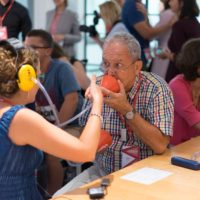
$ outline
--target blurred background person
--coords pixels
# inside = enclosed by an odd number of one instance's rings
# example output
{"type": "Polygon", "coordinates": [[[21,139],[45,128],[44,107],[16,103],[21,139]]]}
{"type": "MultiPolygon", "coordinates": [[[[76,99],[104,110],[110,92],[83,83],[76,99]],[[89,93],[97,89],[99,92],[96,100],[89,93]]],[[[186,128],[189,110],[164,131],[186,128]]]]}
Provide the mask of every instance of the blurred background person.
{"type": "Polygon", "coordinates": [[[24,6],[17,2],[13,0],[0,0],[0,39],[4,39],[11,38],[11,37],[18,38],[20,33],[22,34],[22,39],[24,40],[27,33],[31,30],[32,26],[31,19],[30,19],[28,11],[24,6]]]}
{"type": "Polygon", "coordinates": [[[120,6],[122,8],[125,1],[126,0],[115,0],[120,6]]]}
{"type": "MultiPolygon", "coordinates": [[[[121,8],[117,2],[113,1],[107,1],[99,5],[100,12],[100,16],[102,19],[104,23],[106,32],[106,36],[104,37],[108,37],[112,35],[117,32],[129,32],[121,20],[121,8]]],[[[101,48],[102,48],[104,41],[105,40],[100,39],[98,34],[97,36],[92,38],[98,43],[101,48]]]]}
{"type": "Polygon", "coordinates": [[[200,25],[196,17],[199,15],[199,9],[196,0],[170,0],[169,3],[171,10],[177,15],[178,19],[178,21],[173,25],[172,30],[172,31],[168,44],[169,49],[165,49],[163,53],[161,55],[162,58],[166,58],[170,59],[170,62],[167,70],[166,77],[166,81],[168,82],[178,74],[180,74],[180,72],[178,68],[176,68],[175,63],[176,56],[179,52],[183,44],[187,41],[192,38],[196,38],[200,37],[200,25]]]}
{"type": "Polygon", "coordinates": [[[53,0],[55,4],[55,9],[48,11],[46,15],[46,30],[50,32],[55,42],[58,42],[64,49],[65,53],[71,57],[75,56],[75,52],[74,45],[81,40],[81,35],[79,29],[79,25],[78,18],[76,13],[67,8],[68,4],[68,0],[53,0]]]}
{"type": "MultiPolygon", "coordinates": [[[[159,57],[159,53],[165,48],[167,47],[168,41],[171,34],[171,29],[170,29],[166,31],[158,35],[157,35],[155,39],[157,40],[158,44],[154,52],[154,56],[151,68],[151,72],[155,73],[164,78],[165,79],[166,74],[169,63],[169,59],[162,59],[159,57]]],[[[154,26],[157,27],[158,27],[163,25],[169,22],[175,14],[174,14],[170,8],[169,4],[169,0],[161,0],[161,1],[163,4],[163,9],[160,13],[160,18],[159,22],[154,26]]]]}
{"type": "Polygon", "coordinates": [[[149,23],[149,22],[145,6],[144,6],[140,0],[125,0],[122,10],[122,20],[125,25],[130,32],[139,42],[141,46],[142,52],[142,56],[141,58],[144,64],[142,69],[147,69],[148,60],[145,56],[145,50],[146,48],[149,52],[149,43],[151,39],[152,39],[159,34],[166,31],[170,29],[175,19],[172,19],[167,23],[161,26],[156,27],[152,27],[149,23]]]}
{"type": "MultiPolygon", "coordinates": [[[[83,96],[85,96],[85,92],[88,87],[89,87],[90,83],[90,78],[87,76],[84,65],[80,61],[73,57],[74,58],[71,58],[67,55],[66,54],[63,49],[58,43],[54,42],[54,43],[51,56],[54,59],[58,59],[61,61],[65,62],[71,66],[73,70],[75,76],[77,80],[77,81],[81,88],[81,92],[83,96]]],[[[61,161],[65,172],[63,173],[65,174],[64,179],[64,184],[65,184],[71,180],[74,176],[76,176],[79,171],[83,170],[94,163],[91,162],[87,163],[74,163],[64,160],[61,161]]],[[[80,136],[82,129],[83,128],[78,125],[70,125],[66,127],[65,130],[74,136],[80,136]]]]}
{"type": "Polygon", "coordinates": [[[78,60],[74,58],[69,58],[67,54],[65,53],[63,49],[58,43],[54,42],[53,48],[51,56],[53,58],[58,59],[64,62],[67,62],[72,68],[76,78],[81,88],[82,92],[83,96],[84,95],[86,90],[88,87],[90,83],[90,79],[87,75],[84,67],[82,63],[78,60]]]}
{"type": "Polygon", "coordinates": [[[200,58],[200,38],[194,38],[196,39],[191,39],[184,44],[180,52],[177,56],[176,65],[180,70],[181,74],[177,75],[175,78],[170,81],[169,85],[173,93],[175,103],[174,107],[175,111],[174,115],[174,119],[173,136],[170,141],[171,145],[176,145],[186,141],[193,137],[200,135],[200,58]]]}
{"type": "MultiPolygon", "coordinates": [[[[56,117],[53,113],[52,109],[47,100],[44,94],[40,91],[38,91],[36,98],[37,109],[40,114],[51,123],[57,124],[57,120],[61,123],[65,122],[80,112],[82,107],[83,102],[83,98],[79,84],[78,84],[72,69],[70,65],[66,63],[60,61],[56,59],[52,59],[51,57],[53,46],[53,39],[50,34],[46,31],[39,29],[32,29],[27,35],[25,39],[25,45],[34,49],[38,52],[40,60],[41,68],[41,73],[43,74],[43,78],[41,81],[43,85],[50,97],[55,107],[58,112],[58,119],[56,117]]],[[[45,160],[47,168],[47,191],[51,194],[55,191],[62,186],[64,177],[64,170],[61,164],[60,159],[55,157],[51,155],[46,154],[45,160]]],[[[71,124],[75,125],[78,124],[78,120],[74,120],[71,124]]],[[[43,176],[44,172],[39,173],[43,176]]],[[[45,188],[45,183],[43,187],[45,188]]]]}
{"type": "MultiPolygon", "coordinates": [[[[0,40],[10,38],[19,38],[23,40],[24,42],[26,34],[30,31],[32,27],[32,23],[27,8],[22,5],[16,1],[12,0],[0,0],[0,40]]],[[[29,108],[33,110],[35,110],[35,104],[33,103],[29,103],[31,104],[25,105],[29,108]]]]}

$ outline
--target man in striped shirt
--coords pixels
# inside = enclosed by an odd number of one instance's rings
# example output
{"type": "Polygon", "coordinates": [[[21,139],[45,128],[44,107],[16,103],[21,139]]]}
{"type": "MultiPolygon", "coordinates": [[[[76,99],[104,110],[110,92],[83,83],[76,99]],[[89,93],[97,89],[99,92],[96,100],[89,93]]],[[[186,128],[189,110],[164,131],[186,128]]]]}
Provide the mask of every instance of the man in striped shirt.
{"type": "MultiPolygon", "coordinates": [[[[102,128],[110,133],[113,140],[111,145],[107,148],[97,153],[94,165],[76,177],[60,190],[56,195],[65,192],[67,192],[77,187],[120,169],[146,157],[156,154],[162,154],[166,149],[169,143],[170,136],[172,136],[172,132],[174,113],[174,103],[172,93],[168,87],[167,83],[163,79],[152,73],[141,71],[142,63],[140,59],[141,53],[141,49],[137,40],[128,33],[117,33],[106,40],[103,49],[103,66],[105,70],[105,73],[113,76],[119,80],[120,92],[118,93],[114,93],[106,89],[102,89],[107,97],[105,97],[102,112],[103,119],[102,128]]],[[[80,119],[80,124],[84,126],[91,111],[87,111],[80,119]]],[[[86,101],[84,105],[84,108],[88,106],[92,102],[86,101]]],[[[99,76],[99,81],[102,79],[99,76]]]]}

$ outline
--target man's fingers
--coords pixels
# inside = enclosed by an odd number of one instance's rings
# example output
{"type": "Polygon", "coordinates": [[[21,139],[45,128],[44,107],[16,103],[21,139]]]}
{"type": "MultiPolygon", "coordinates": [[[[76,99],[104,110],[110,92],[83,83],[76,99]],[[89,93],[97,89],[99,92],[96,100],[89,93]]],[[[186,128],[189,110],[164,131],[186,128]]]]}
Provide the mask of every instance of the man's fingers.
{"type": "Polygon", "coordinates": [[[125,90],[123,85],[121,81],[119,79],[118,82],[120,89],[120,93],[125,94],[125,90]]]}

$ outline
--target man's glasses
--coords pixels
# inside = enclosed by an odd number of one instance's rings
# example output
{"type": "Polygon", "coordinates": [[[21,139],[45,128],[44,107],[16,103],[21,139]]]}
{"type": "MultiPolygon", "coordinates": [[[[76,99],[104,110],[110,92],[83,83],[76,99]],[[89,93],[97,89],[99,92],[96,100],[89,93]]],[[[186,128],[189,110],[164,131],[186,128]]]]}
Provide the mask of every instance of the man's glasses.
{"type": "Polygon", "coordinates": [[[105,72],[106,72],[111,69],[112,69],[112,71],[117,73],[120,72],[125,72],[131,65],[135,63],[136,62],[132,62],[132,63],[128,65],[120,63],[121,62],[114,63],[112,64],[112,68],[110,62],[104,61],[103,60],[102,67],[105,72]]]}

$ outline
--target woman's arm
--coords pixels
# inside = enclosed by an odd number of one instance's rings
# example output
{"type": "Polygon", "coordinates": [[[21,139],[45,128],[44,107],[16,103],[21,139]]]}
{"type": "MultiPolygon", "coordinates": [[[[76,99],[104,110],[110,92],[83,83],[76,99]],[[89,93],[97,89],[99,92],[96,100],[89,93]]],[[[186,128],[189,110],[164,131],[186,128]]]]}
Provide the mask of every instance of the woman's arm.
{"type": "Polygon", "coordinates": [[[9,136],[13,143],[21,146],[26,145],[30,145],[43,151],[54,156],[62,158],[66,160],[70,160],[78,162],[92,161],[95,157],[96,152],[98,144],[101,127],[101,110],[103,98],[101,92],[100,88],[95,84],[96,79],[93,76],[91,85],[86,92],[87,98],[93,99],[93,104],[91,112],[95,114],[90,116],[84,129],[79,140],[68,133],[45,120],[42,116],[28,109],[23,109],[18,112],[13,119],[10,128],[9,132],[9,136]]]}

